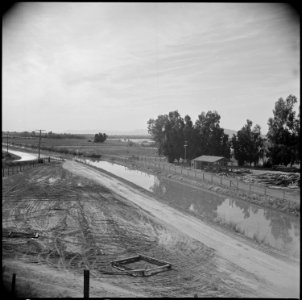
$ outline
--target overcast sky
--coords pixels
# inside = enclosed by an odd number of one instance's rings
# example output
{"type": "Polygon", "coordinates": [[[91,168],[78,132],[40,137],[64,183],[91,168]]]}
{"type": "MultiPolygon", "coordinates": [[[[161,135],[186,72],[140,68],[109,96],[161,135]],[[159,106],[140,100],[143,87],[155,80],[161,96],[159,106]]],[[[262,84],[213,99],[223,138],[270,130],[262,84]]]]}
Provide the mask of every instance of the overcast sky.
{"type": "Polygon", "coordinates": [[[106,129],[119,130],[147,129],[147,120],[177,109],[183,118],[188,113],[194,122],[202,111],[217,110],[221,117],[220,127],[238,130],[250,119],[261,126],[263,134],[267,133],[267,119],[271,117],[275,102],[281,97],[286,98],[289,94],[300,95],[300,21],[289,6],[278,4],[243,3],[90,3],[31,2],[19,4],[4,17],[3,23],[2,110],[2,130],[31,131],[39,128],[59,133],[69,129],[80,130],[97,129],[101,131],[106,129]]]}

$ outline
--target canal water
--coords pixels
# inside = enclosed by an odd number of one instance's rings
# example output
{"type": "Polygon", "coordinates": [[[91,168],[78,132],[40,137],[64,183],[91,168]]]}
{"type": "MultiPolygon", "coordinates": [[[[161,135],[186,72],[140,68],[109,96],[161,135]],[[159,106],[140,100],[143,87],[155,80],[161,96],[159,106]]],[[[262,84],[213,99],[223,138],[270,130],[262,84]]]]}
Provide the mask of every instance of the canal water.
{"type": "MultiPolygon", "coordinates": [[[[13,150],[9,149],[8,152],[20,157],[21,158],[14,160],[17,161],[23,161],[34,160],[38,158],[38,155],[33,153],[28,153],[15,150],[13,150]]],[[[2,152],[6,152],[6,149],[2,148],[2,152]]]]}
{"type": "Polygon", "coordinates": [[[129,181],[153,193],[161,200],[170,205],[195,216],[200,219],[214,222],[225,226],[259,243],[263,243],[281,251],[286,254],[296,258],[300,258],[300,218],[289,216],[270,209],[262,208],[244,201],[234,199],[218,195],[195,188],[184,186],[166,179],[128,168],[111,162],[86,160],[87,163],[94,166],[105,170],[129,181]]]}

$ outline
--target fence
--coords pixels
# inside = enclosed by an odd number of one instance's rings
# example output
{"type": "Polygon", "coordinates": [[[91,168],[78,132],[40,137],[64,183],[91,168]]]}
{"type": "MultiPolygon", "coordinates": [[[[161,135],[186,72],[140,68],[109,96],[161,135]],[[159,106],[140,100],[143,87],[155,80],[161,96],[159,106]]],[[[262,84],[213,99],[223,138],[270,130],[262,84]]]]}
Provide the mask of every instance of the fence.
{"type": "Polygon", "coordinates": [[[235,189],[240,190],[250,195],[255,194],[260,195],[265,197],[270,196],[276,198],[297,201],[297,196],[291,194],[283,190],[273,189],[266,186],[262,184],[252,183],[247,183],[237,179],[238,178],[231,178],[224,176],[218,175],[211,173],[198,169],[191,169],[190,167],[186,168],[182,166],[173,165],[167,162],[162,158],[138,157],[134,158],[139,161],[146,166],[150,166],[171,172],[175,174],[184,175],[193,178],[197,180],[200,179],[204,182],[221,186],[235,189]]]}
{"type": "Polygon", "coordinates": [[[58,157],[42,157],[44,158],[40,158],[40,161],[36,160],[26,161],[19,161],[21,162],[16,161],[12,163],[10,164],[12,165],[2,165],[2,177],[4,177],[14,175],[23,171],[39,166],[46,163],[50,163],[52,161],[60,161],[64,160],[64,158],[58,157]]]}
{"type": "MultiPolygon", "coordinates": [[[[83,298],[85,299],[90,298],[89,291],[90,293],[90,270],[86,269],[84,269],[84,273],[83,288],[83,298]]],[[[13,273],[12,276],[11,290],[10,291],[12,297],[13,295],[14,299],[17,295],[16,282],[16,273],[13,273]]],[[[195,292],[194,297],[194,298],[198,298],[198,296],[195,292]]]]}
{"type": "MultiPolygon", "coordinates": [[[[168,163],[164,157],[147,157],[143,156],[123,157],[113,156],[107,155],[103,155],[102,158],[105,159],[127,162],[131,159],[133,159],[143,163],[146,166],[150,166],[171,172],[176,174],[185,175],[196,179],[200,179],[205,182],[230,188],[230,187],[241,191],[246,192],[250,195],[254,193],[265,197],[270,196],[275,198],[291,200],[295,201],[299,200],[299,196],[296,196],[283,190],[273,189],[261,184],[253,183],[247,183],[237,179],[233,178],[228,178],[225,176],[221,176],[211,173],[205,172],[201,170],[197,169],[186,168],[168,163]]],[[[18,171],[20,167],[20,171],[24,170],[30,167],[22,166],[13,166],[15,167],[3,168],[2,166],[2,178],[6,172],[7,175],[13,174],[18,171]]],[[[63,161],[67,158],[68,159],[74,159],[76,156],[68,155],[62,155],[59,157],[50,156],[51,160],[63,161]]],[[[35,166],[33,162],[33,167],[35,166]]]]}

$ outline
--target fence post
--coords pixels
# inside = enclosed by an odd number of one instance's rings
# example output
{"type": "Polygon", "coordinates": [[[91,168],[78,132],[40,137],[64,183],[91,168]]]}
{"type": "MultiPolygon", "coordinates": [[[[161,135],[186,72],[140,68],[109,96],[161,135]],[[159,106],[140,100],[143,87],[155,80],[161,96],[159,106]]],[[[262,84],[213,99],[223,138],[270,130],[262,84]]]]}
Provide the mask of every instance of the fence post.
{"type": "Polygon", "coordinates": [[[89,270],[86,270],[85,268],[84,273],[84,298],[89,298],[89,270]]]}
{"type": "Polygon", "coordinates": [[[15,296],[16,292],[15,290],[17,289],[15,289],[16,283],[16,275],[14,272],[12,278],[12,282],[11,291],[13,296],[15,296]]]}

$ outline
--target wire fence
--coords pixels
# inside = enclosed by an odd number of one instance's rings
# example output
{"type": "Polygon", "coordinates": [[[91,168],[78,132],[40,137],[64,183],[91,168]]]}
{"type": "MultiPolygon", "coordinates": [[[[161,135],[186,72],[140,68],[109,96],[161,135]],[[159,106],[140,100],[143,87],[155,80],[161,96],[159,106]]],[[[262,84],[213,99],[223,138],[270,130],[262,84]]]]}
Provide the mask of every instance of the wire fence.
{"type": "MultiPolygon", "coordinates": [[[[271,188],[263,184],[255,183],[248,183],[238,179],[207,172],[199,169],[194,169],[190,167],[185,167],[182,165],[176,165],[167,162],[165,157],[136,156],[128,157],[123,157],[106,155],[102,155],[102,159],[116,160],[118,161],[129,162],[129,159],[135,160],[147,166],[165,170],[175,174],[184,175],[197,180],[201,180],[204,182],[230,188],[236,189],[244,192],[250,195],[255,194],[266,197],[272,197],[280,199],[284,199],[294,201],[299,201],[300,197],[298,193],[294,194],[281,189],[271,188]]],[[[19,169],[24,170],[30,167],[35,167],[35,163],[33,160],[32,164],[22,166],[22,165],[11,166],[7,168],[2,166],[2,176],[15,174],[19,169]]],[[[56,160],[63,161],[66,159],[73,159],[77,156],[71,155],[63,155],[58,156],[50,156],[51,160],[56,160]]]]}
{"type": "Polygon", "coordinates": [[[263,184],[255,183],[247,183],[237,178],[232,178],[225,176],[207,172],[203,170],[199,169],[194,169],[190,167],[185,167],[181,165],[176,165],[168,163],[164,158],[160,158],[140,157],[138,156],[134,158],[139,161],[146,166],[150,166],[176,174],[187,176],[204,182],[221,186],[235,189],[240,190],[250,195],[255,194],[260,195],[265,197],[270,196],[275,198],[297,201],[297,196],[282,189],[282,190],[270,188],[263,184]]]}
{"type": "Polygon", "coordinates": [[[15,161],[8,165],[3,165],[2,163],[2,178],[5,177],[14,175],[24,171],[30,169],[53,162],[54,161],[62,161],[65,159],[61,157],[53,157],[48,156],[50,157],[45,157],[38,159],[26,161],[19,161],[21,162],[15,161]]]}

